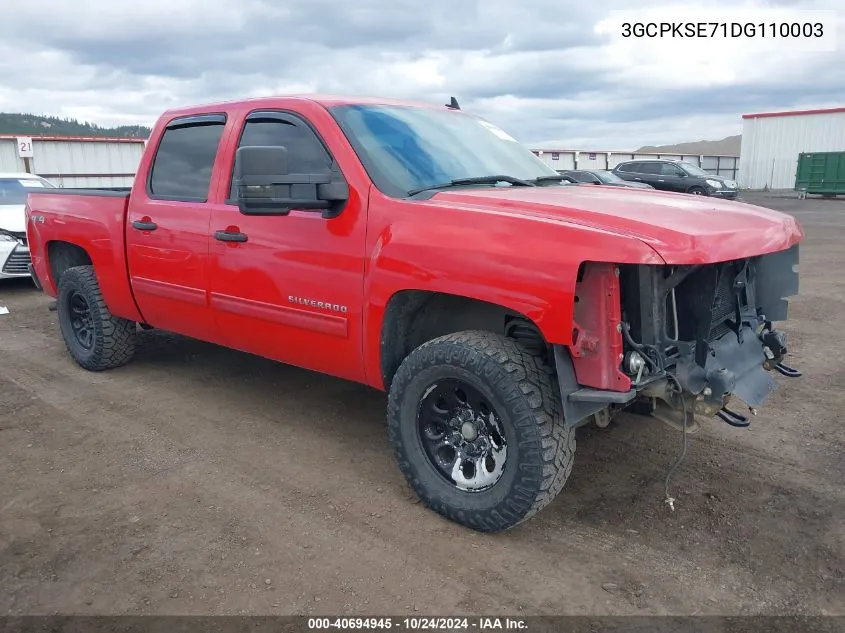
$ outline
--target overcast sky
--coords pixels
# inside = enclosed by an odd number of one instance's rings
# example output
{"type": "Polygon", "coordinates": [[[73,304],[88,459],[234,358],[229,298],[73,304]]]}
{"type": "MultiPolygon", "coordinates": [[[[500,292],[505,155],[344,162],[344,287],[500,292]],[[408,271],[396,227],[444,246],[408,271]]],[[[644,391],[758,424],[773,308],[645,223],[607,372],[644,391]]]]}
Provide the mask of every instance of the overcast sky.
{"type": "Polygon", "coordinates": [[[643,145],[718,138],[741,132],[741,113],[845,104],[844,0],[708,1],[427,0],[77,0],[2,0],[2,36],[0,40],[0,109],[72,117],[104,124],[151,124],[163,109],[181,105],[270,94],[317,92],[419,99],[443,103],[454,94],[463,107],[490,119],[527,144],[592,149],[630,149],[643,145]],[[624,19],[721,22],[740,18],[768,22],[779,17],[789,20],[824,17],[828,34],[837,29],[837,38],[805,39],[790,42],[756,39],[623,39],[620,26],[624,19]],[[839,10],[839,14],[796,13],[796,9],[839,10]],[[633,6],[636,12],[619,15],[611,11],[633,6]]]}

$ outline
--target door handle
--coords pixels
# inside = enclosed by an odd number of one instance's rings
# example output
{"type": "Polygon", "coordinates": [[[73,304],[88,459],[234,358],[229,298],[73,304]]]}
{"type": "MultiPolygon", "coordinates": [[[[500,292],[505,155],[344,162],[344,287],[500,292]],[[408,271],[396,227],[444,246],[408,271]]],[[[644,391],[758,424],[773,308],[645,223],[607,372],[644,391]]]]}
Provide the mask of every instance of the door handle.
{"type": "Polygon", "coordinates": [[[157,224],[147,219],[148,220],[141,220],[133,221],[132,225],[134,229],[145,231],[151,231],[157,229],[157,224]]]}
{"type": "Polygon", "coordinates": [[[216,231],[214,235],[215,239],[220,241],[229,242],[247,242],[248,238],[246,234],[238,232],[220,231],[216,231]]]}
{"type": "Polygon", "coordinates": [[[658,182],[665,182],[665,180],[663,179],[658,179],[658,182]]]}

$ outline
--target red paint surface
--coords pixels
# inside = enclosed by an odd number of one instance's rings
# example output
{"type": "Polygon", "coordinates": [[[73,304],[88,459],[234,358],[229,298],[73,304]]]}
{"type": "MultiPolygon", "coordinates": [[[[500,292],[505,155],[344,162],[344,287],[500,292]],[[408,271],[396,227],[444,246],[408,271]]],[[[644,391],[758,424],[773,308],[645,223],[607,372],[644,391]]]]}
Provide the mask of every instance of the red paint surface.
{"type": "Polygon", "coordinates": [[[629,391],[631,386],[631,379],[619,369],[623,353],[622,333],[618,328],[621,317],[620,283],[614,265],[606,263],[591,263],[586,265],[582,279],[576,286],[577,301],[574,311],[574,323],[575,341],[569,349],[578,383],[585,386],[606,390],[629,391]]]}
{"type": "MultiPolygon", "coordinates": [[[[106,302],[114,315],[381,388],[380,341],[386,306],[396,292],[426,290],[465,296],[504,306],[533,320],[549,343],[571,345],[574,317],[598,346],[596,355],[576,350],[579,377],[607,388],[624,388],[615,368],[622,340],[609,329],[618,323],[618,298],[601,299],[590,312],[574,314],[577,269],[582,262],[662,264],[707,263],[783,250],[803,238],[802,230],[791,216],[740,203],[680,194],[599,187],[486,188],[444,191],[423,202],[387,198],[373,186],[352,148],[324,106],[350,99],[289,97],[250,100],[167,112],[156,122],[127,207],[121,198],[31,193],[27,214],[34,265],[47,293],[56,296],[45,253],[50,240],[69,241],[87,250],[94,262],[106,302]],[[288,216],[245,216],[227,198],[236,143],[246,114],[256,109],[292,110],[310,121],[327,144],[349,185],[350,199],[340,217],[326,220],[317,213],[293,210],[288,216]],[[144,190],[152,156],[167,122],[175,116],[225,111],[227,119],[206,203],[151,200],[144,190]],[[246,243],[219,242],[213,232],[233,226],[250,237],[246,243]],[[160,227],[154,232],[137,231],[131,223],[149,218],[160,227]],[[303,298],[346,307],[340,312],[298,302],[303,298]],[[33,213],[45,217],[44,223],[31,223],[33,213]]],[[[618,294],[604,267],[598,267],[595,283],[618,294]]],[[[360,103],[404,103],[371,100],[360,103]]]]}

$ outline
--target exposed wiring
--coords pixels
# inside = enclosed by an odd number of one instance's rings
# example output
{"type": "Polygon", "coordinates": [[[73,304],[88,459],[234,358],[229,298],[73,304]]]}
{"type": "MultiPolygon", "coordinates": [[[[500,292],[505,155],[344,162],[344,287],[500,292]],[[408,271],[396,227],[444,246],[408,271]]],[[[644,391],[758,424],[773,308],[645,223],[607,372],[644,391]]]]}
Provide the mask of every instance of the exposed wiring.
{"type": "Polygon", "coordinates": [[[680,454],[667,473],[664,483],[664,502],[669,505],[670,510],[674,511],[674,502],[676,500],[669,495],[669,488],[670,480],[673,474],[685,457],[687,450],[687,427],[688,415],[687,404],[683,397],[683,390],[677,378],[671,374],[666,374],[667,378],[674,382],[678,388],[681,399],[683,414],[682,449],[680,454]]]}
{"type": "Polygon", "coordinates": [[[661,372],[662,368],[658,364],[647,352],[647,348],[653,348],[652,346],[648,346],[635,342],[631,336],[630,331],[630,325],[626,322],[622,322],[621,326],[625,339],[631,347],[638,351],[646,352],[642,356],[645,361],[649,363],[656,372],[661,372]]]}
{"type": "Polygon", "coordinates": [[[677,388],[681,400],[683,415],[683,426],[681,444],[681,452],[668,471],[664,483],[664,501],[673,512],[675,499],[669,495],[669,485],[672,476],[685,457],[687,450],[687,435],[689,414],[686,401],[683,397],[683,388],[676,376],[664,370],[661,355],[654,353],[658,360],[651,358],[647,351],[657,352],[653,345],[646,345],[635,342],[630,333],[630,325],[626,322],[622,322],[622,331],[625,339],[631,347],[638,351],[646,352],[642,356],[652,367],[655,371],[674,383],[677,388]]]}
{"type": "Polygon", "coordinates": [[[623,321],[621,324],[622,330],[625,338],[631,347],[637,350],[642,350],[645,348],[642,344],[635,342],[631,336],[630,331],[630,326],[627,322],[623,321]]]}

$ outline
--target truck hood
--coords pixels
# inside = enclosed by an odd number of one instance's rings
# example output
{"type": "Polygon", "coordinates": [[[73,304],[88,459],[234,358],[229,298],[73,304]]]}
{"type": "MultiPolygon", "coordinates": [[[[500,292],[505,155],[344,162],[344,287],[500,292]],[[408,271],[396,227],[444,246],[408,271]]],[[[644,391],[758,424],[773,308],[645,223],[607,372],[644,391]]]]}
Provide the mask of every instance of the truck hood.
{"type": "Polygon", "coordinates": [[[0,229],[12,232],[26,232],[25,211],[25,205],[0,205],[0,229]]]}
{"type": "Polygon", "coordinates": [[[437,193],[429,203],[455,207],[472,207],[482,210],[555,220],[639,239],[653,248],[667,264],[703,264],[730,260],[784,250],[803,239],[803,231],[792,216],[762,207],[739,202],[686,194],[618,187],[557,186],[537,187],[514,186],[447,190],[437,193]]]}

